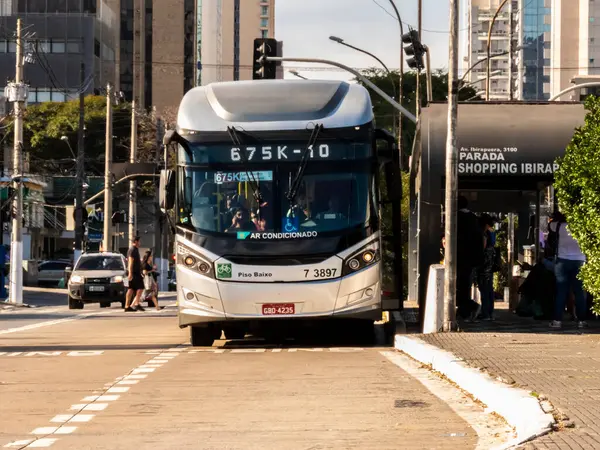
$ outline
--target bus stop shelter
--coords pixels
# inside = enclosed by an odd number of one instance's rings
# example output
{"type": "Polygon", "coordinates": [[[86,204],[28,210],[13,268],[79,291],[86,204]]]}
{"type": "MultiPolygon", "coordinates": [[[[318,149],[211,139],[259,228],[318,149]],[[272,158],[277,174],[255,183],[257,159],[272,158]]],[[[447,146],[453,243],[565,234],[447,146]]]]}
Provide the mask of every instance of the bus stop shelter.
{"type": "MultiPolygon", "coordinates": [[[[555,159],[563,154],[576,128],[584,123],[585,111],[582,103],[548,102],[544,103],[486,102],[482,103],[460,103],[458,109],[458,181],[459,195],[464,195],[469,201],[469,209],[477,213],[485,212],[503,216],[516,217],[519,225],[515,238],[514,258],[518,256],[525,244],[534,245],[539,249],[540,220],[552,199],[548,197],[556,168],[555,159]]],[[[409,224],[408,280],[409,300],[417,300],[421,317],[425,302],[429,267],[441,261],[441,241],[444,229],[445,163],[448,104],[434,103],[423,109],[410,163],[411,176],[409,224]]],[[[508,270],[512,270],[512,261],[508,261],[508,270]]]]}

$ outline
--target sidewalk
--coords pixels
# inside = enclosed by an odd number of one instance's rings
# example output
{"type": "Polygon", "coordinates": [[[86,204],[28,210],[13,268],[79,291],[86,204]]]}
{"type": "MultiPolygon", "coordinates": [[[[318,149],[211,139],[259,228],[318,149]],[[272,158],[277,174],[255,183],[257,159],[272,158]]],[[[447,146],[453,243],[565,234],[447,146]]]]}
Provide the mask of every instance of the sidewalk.
{"type": "MultiPolygon", "coordinates": [[[[600,449],[600,321],[594,320],[589,322],[589,328],[579,331],[573,322],[563,322],[563,330],[550,330],[547,321],[538,321],[531,318],[522,318],[508,311],[503,303],[497,303],[497,322],[460,323],[461,332],[417,335],[426,342],[451,352],[472,367],[483,369],[502,381],[548,397],[551,403],[575,424],[575,428],[566,428],[539,438],[523,447],[527,449],[600,449]]],[[[408,308],[406,316],[409,321],[411,312],[408,308]]]]}

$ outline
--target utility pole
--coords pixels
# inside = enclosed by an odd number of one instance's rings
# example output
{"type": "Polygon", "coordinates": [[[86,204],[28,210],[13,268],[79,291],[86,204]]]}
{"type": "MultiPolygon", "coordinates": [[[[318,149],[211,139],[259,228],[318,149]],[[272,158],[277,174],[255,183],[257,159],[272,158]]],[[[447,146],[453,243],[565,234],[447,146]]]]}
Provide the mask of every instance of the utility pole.
{"type": "MultiPolygon", "coordinates": [[[[137,218],[136,189],[137,185],[135,180],[131,180],[129,183],[129,198],[128,237],[129,241],[131,244],[137,233],[137,218]]],[[[131,132],[130,163],[135,163],[137,156],[137,128],[136,105],[135,99],[132,101],[131,132]]]]}
{"type": "Polygon", "coordinates": [[[84,128],[85,124],[84,120],[85,108],[84,103],[85,63],[81,61],[80,70],[80,82],[79,105],[79,118],[78,139],[76,165],[76,178],[75,221],[75,250],[73,264],[80,257],[83,250],[83,246],[84,232],[83,228],[84,222],[83,190],[84,176],[84,128]]]}
{"type": "Polygon", "coordinates": [[[13,204],[12,231],[10,263],[10,280],[9,303],[23,303],[23,241],[22,237],[23,215],[23,132],[23,118],[27,89],[23,82],[23,54],[22,21],[18,18],[17,23],[16,50],[16,69],[15,82],[10,84],[10,100],[14,102],[14,136],[13,159],[13,185],[15,192],[15,196],[13,204]]]}
{"type": "Polygon", "coordinates": [[[103,238],[102,247],[105,252],[111,251],[112,241],[112,174],[111,170],[112,158],[112,146],[113,140],[112,136],[113,132],[112,102],[113,96],[113,87],[109,82],[107,85],[107,90],[106,129],[105,171],[104,209],[103,238]]]}
{"type": "Polygon", "coordinates": [[[459,88],[458,69],[459,1],[460,0],[450,0],[450,38],[448,84],[448,125],[446,147],[446,158],[445,175],[446,179],[445,190],[445,239],[446,245],[445,250],[444,299],[444,313],[443,332],[452,331],[455,327],[456,303],[457,248],[456,234],[457,230],[457,195],[458,191],[457,150],[458,93],[459,88]]]}
{"type": "MultiPolygon", "coordinates": [[[[159,203],[159,193],[157,192],[156,204],[157,218],[157,227],[159,239],[157,239],[156,256],[156,263],[160,274],[159,279],[159,288],[166,292],[168,289],[169,252],[168,250],[169,236],[169,230],[166,213],[162,214],[159,203]]],[[[168,163],[167,146],[163,146],[163,140],[165,129],[165,125],[162,118],[156,117],[157,141],[157,151],[156,156],[157,164],[163,157],[164,161],[164,168],[168,170],[168,163]],[[161,156],[161,149],[165,152],[161,156]]]]}
{"type": "MultiPolygon", "coordinates": [[[[420,92],[421,88],[420,83],[420,71],[417,70],[416,75],[416,115],[418,119],[420,117],[421,103],[421,96],[420,92]]],[[[418,30],[419,36],[422,36],[422,0],[418,0],[418,30]]]]}

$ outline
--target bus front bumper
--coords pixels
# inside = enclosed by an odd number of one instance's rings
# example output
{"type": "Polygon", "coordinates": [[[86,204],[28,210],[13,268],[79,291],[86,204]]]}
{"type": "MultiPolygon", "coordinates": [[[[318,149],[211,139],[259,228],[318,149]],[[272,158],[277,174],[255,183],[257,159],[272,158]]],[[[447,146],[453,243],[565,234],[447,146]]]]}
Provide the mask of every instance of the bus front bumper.
{"type": "Polygon", "coordinates": [[[374,265],[347,277],[330,280],[296,283],[239,283],[214,280],[183,270],[178,275],[181,279],[178,288],[179,323],[181,327],[208,322],[241,321],[272,319],[350,318],[381,320],[381,291],[379,265],[374,265]]]}

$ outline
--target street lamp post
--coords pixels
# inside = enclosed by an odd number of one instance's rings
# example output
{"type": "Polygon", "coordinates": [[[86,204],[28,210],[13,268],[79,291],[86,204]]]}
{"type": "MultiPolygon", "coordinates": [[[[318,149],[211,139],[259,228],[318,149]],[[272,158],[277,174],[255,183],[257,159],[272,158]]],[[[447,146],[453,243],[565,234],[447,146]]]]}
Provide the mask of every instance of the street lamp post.
{"type": "MultiPolygon", "coordinates": [[[[373,54],[369,52],[358,47],[356,47],[347,43],[341,38],[334,36],[330,36],[329,39],[335,42],[357,51],[367,55],[378,61],[385,70],[390,80],[392,87],[393,98],[397,98],[396,95],[396,87],[392,72],[391,72],[387,66],[380,58],[373,54]]],[[[393,132],[395,135],[396,127],[396,113],[394,110],[394,115],[393,121],[394,123],[393,128],[393,132]]]]}
{"type": "Polygon", "coordinates": [[[307,78],[301,75],[295,70],[289,70],[289,73],[301,79],[307,80],[307,78]]]}
{"type": "MultiPolygon", "coordinates": [[[[505,6],[508,0],[503,0],[500,4],[495,13],[490,24],[488,29],[487,44],[487,65],[486,88],[486,101],[489,101],[490,97],[490,81],[491,61],[490,57],[491,51],[491,38],[493,27],[497,18],[500,13],[501,9],[505,6]]],[[[512,47],[512,42],[510,42],[509,48],[512,47]]],[[[512,89],[512,86],[509,88],[512,89]]],[[[512,53],[511,56],[512,59],[512,53]]]]}
{"type": "MultiPolygon", "coordinates": [[[[403,42],[402,37],[404,33],[403,23],[397,7],[396,6],[394,0],[389,0],[393,8],[399,24],[400,32],[400,57],[399,76],[398,101],[400,105],[403,103],[403,75],[404,57],[403,42]]],[[[398,146],[400,154],[400,169],[402,172],[403,166],[402,134],[402,115],[399,115],[398,124],[398,146]]]]}

